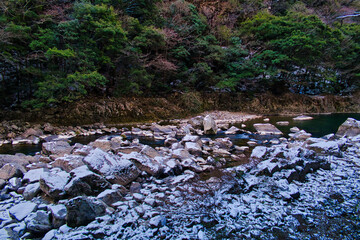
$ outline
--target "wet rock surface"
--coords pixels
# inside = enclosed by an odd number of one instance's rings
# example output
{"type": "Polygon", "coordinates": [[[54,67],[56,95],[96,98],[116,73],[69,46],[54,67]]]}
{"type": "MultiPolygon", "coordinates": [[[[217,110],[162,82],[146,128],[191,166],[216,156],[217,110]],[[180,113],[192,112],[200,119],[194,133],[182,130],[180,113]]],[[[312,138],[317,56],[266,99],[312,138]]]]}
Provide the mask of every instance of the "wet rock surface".
{"type": "MultiPolygon", "coordinates": [[[[45,144],[47,150],[30,159],[26,156],[6,157],[2,159],[13,159],[23,168],[21,172],[9,170],[10,175],[2,180],[0,198],[0,239],[8,239],[199,239],[358,239],[360,235],[359,219],[360,189],[360,135],[348,134],[329,135],[322,138],[315,138],[300,129],[288,138],[273,139],[265,144],[255,141],[256,147],[237,146],[227,137],[212,139],[202,136],[203,117],[175,125],[163,126],[156,124],[131,129],[138,136],[151,136],[164,141],[163,145],[155,147],[142,144],[136,139],[125,139],[127,129],[122,131],[123,136],[103,137],[94,144],[69,146],[63,143],[56,145],[45,144]],[[241,165],[232,163],[246,159],[241,165]],[[131,152],[123,149],[138,149],[131,152]],[[166,145],[165,139],[171,139],[166,145]]],[[[222,122],[224,130],[231,134],[239,132],[238,128],[230,127],[230,122],[222,122]]],[[[40,134],[40,131],[30,130],[26,134],[40,134]]],[[[3,166],[7,166],[12,162],[5,160],[3,166]]],[[[47,125],[47,131],[53,130],[47,125]]]]}

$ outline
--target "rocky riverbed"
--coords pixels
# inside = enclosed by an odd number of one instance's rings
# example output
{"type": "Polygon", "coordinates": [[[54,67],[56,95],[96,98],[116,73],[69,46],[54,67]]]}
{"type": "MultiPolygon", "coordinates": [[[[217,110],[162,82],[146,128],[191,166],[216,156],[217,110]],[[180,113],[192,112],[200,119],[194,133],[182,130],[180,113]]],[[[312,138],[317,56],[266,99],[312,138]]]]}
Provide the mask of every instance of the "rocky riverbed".
{"type": "MultiPolygon", "coordinates": [[[[129,129],[107,128],[118,134],[104,136],[86,145],[79,144],[71,145],[63,138],[64,134],[46,137],[41,152],[32,157],[23,154],[9,155],[0,155],[0,186],[1,190],[0,215],[0,239],[206,239],[360,239],[360,122],[350,118],[340,127],[337,133],[314,139],[309,133],[295,128],[289,138],[275,137],[265,146],[249,142],[247,146],[236,146],[228,137],[212,139],[202,135],[218,132],[219,126],[229,134],[245,131],[230,125],[246,119],[245,115],[237,115],[232,119],[226,114],[216,113],[184,120],[171,121],[169,125],[149,124],[129,129]],[[135,136],[164,140],[164,145],[156,148],[143,144],[135,136]],[[236,161],[235,167],[228,167],[236,161]]],[[[258,134],[278,134],[276,127],[263,124],[257,128],[258,134]]]]}

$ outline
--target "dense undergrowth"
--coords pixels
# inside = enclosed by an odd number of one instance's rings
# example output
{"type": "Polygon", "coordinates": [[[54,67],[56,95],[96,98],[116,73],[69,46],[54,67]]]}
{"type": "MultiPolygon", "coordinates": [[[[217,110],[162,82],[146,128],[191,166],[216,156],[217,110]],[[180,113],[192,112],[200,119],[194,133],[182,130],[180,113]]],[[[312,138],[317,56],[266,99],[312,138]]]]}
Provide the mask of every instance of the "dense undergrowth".
{"type": "Polygon", "coordinates": [[[204,91],[209,92],[239,92],[256,93],[270,91],[276,94],[291,92],[312,94],[329,93],[350,93],[359,86],[360,71],[360,32],[359,17],[336,18],[353,13],[360,9],[358,1],[345,0],[291,1],[252,1],[244,0],[204,1],[116,0],[3,0],[0,4],[0,81],[1,106],[6,107],[18,106],[36,108],[56,105],[77,100],[87,96],[110,97],[144,96],[149,97],[178,92],[204,91]]]}

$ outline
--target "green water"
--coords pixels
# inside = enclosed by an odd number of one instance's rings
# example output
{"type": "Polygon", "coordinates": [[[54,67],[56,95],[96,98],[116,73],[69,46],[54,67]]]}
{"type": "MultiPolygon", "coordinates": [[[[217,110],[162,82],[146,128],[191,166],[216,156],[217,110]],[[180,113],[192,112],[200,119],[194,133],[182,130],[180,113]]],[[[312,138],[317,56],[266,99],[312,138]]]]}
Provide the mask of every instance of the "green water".
{"type": "MultiPolygon", "coordinates": [[[[290,127],[296,127],[312,134],[313,137],[322,137],[328,134],[332,133],[336,133],[339,127],[342,123],[346,121],[346,119],[350,117],[355,119],[360,120],[360,113],[338,113],[334,114],[330,114],[308,115],[313,117],[313,120],[297,121],[292,120],[296,116],[267,116],[270,120],[269,122],[274,125],[285,134],[283,135],[286,136],[290,133],[290,127]],[[289,126],[280,126],[275,123],[280,121],[289,121],[289,126]]],[[[246,129],[250,131],[255,132],[253,125],[255,123],[259,123],[263,122],[262,119],[256,119],[244,123],[247,125],[246,129]]]]}
{"type": "MultiPolygon", "coordinates": [[[[270,122],[283,132],[286,138],[290,132],[290,128],[295,126],[310,133],[315,137],[321,137],[328,134],[337,132],[339,126],[349,117],[360,120],[360,113],[341,113],[337,114],[331,114],[311,115],[314,119],[305,121],[294,121],[292,116],[269,116],[270,122]],[[289,121],[289,126],[279,126],[275,123],[279,121],[289,121]]],[[[6,144],[0,147],[0,154],[10,154],[21,153],[29,155],[33,155],[37,152],[41,151],[41,144],[33,145],[22,144],[18,145],[6,144]]],[[[253,134],[252,135],[244,134],[228,135],[230,136],[225,135],[223,131],[215,135],[211,136],[211,138],[228,137],[237,145],[246,145],[246,143],[249,139],[261,142],[262,140],[271,139],[275,136],[261,136],[253,134]]],[[[102,135],[92,135],[90,136],[79,136],[71,139],[71,144],[79,143],[86,144],[96,140],[98,138],[102,135]]],[[[157,141],[145,138],[140,140],[140,142],[154,147],[163,145],[163,140],[157,141]]],[[[254,132],[253,124],[263,122],[262,119],[255,119],[244,123],[248,126],[244,129],[254,132]]]]}

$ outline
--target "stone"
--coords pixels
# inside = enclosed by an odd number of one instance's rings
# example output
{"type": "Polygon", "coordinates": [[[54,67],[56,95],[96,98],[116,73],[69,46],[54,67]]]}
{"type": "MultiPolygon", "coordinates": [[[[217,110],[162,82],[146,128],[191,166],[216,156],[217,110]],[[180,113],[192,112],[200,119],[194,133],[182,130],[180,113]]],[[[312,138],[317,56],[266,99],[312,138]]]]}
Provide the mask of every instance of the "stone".
{"type": "Polygon", "coordinates": [[[65,185],[64,189],[67,194],[74,197],[81,195],[91,195],[98,194],[108,188],[111,188],[111,185],[104,177],[89,170],[87,166],[84,165],[74,169],[70,172],[71,180],[65,185]]]}
{"type": "Polygon", "coordinates": [[[57,167],[67,172],[69,172],[76,168],[84,165],[83,158],[84,160],[84,156],[78,155],[67,155],[67,156],[56,158],[54,162],[50,163],[53,167],[57,167]]]}
{"type": "Polygon", "coordinates": [[[67,210],[65,205],[63,204],[58,204],[56,205],[50,205],[48,208],[51,213],[51,221],[52,225],[56,228],[58,228],[66,223],[66,218],[67,210]]]}
{"type": "MultiPolygon", "coordinates": [[[[1,167],[8,163],[16,164],[24,167],[31,163],[32,162],[36,161],[35,157],[22,154],[9,155],[7,154],[0,154],[0,167],[1,167]]],[[[23,173],[24,171],[25,173],[25,168],[24,169],[23,173]]]]}
{"type": "Polygon", "coordinates": [[[313,118],[314,117],[303,115],[299,116],[296,117],[292,119],[295,121],[301,121],[312,120],[313,118]]]}
{"type": "Polygon", "coordinates": [[[308,149],[313,150],[317,152],[339,152],[339,146],[337,142],[335,141],[326,141],[324,142],[319,142],[311,144],[307,146],[308,149]]]}
{"type": "Polygon", "coordinates": [[[57,238],[55,238],[57,231],[56,229],[53,229],[49,231],[44,235],[45,236],[41,239],[44,240],[52,240],[57,238]]]}
{"type": "Polygon", "coordinates": [[[342,125],[340,125],[336,134],[336,136],[341,137],[345,136],[349,137],[353,137],[359,135],[360,133],[360,121],[358,121],[352,118],[348,118],[342,125]]]}
{"type": "Polygon", "coordinates": [[[42,148],[44,154],[49,155],[63,156],[66,154],[70,154],[73,148],[68,142],[64,141],[54,141],[50,142],[47,142],[43,143],[42,148]]]}
{"type": "Polygon", "coordinates": [[[184,149],[176,149],[172,151],[172,155],[171,158],[174,158],[182,160],[188,158],[192,157],[191,156],[191,155],[188,150],[184,149]]]}
{"type": "Polygon", "coordinates": [[[137,193],[133,193],[133,196],[134,200],[140,203],[145,199],[145,196],[143,194],[137,193]]]}
{"type": "Polygon", "coordinates": [[[42,191],[50,197],[56,200],[62,199],[65,195],[65,193],[64,189],[66,185],[68,182],[70,175],[64,171],[59,171],[49,172],[45,172],[41,175],[40,180],[40,187],[42,191]]]}
{"type": "Polygon", "coordinates": [[[140,152],[140,154],[142,154],[148,156],[149,158],[153,158],[161,156],[161,154],[153,148],[147,145],[145,145],[140,152]]]}
{"type": "Polygon", "coordinates": [[[203,126],[203,122],[204,118],[202,116],[198,116],[193,118],[192,118],[187,122],[194,128],[201,128],[203,126]]]}
{"type": "Polygon", "coordinates": [[[200,145],[196,142],[186,142],[185,145],[185,151],[186,149],[189,153],[199,156],[203,155],[202,154],[202,150],[200,145]]]}
{"type": "Polygon", "coordinates": [[[22,135],[23,138],[27,138],[31,136],[36,136],[38,137],[43,135],[43,131],[39,129],[30,128],[26,130],[22,135]]]}
{"type": "Polygon", "coordinates": [[[263,146],[258,146],[254,148],[252,152],[250,157],[253,158],[260,159],[264,157],[267,151],[267,147],[263,146]]]}
{"type": "Polygon", "coordinates": [[[35,183],[28,184],[25,188],[23,194],[24,199],[29,200],[33,199],[39,192],[40,194],[40,184],[39,182],[35,182],[35,183]]]}
{"type": "Polygon", "coordinates": [[[110,189],[108,189],[100,193],[96,198],[102,201],[109,206],[112,206],[112,204],[121,200],[123,196],[122,195],[120,191],[118,190],[110,189]]]}
{"type": "Polygon", "coordinates": [[[26,218],[29,214],[37,209],[37,204],[36,204],[32,202],[22,202],[24,203],[20,203],[10,208],[9,211],[10,216],[18,221],[21,221],[26,218]]]}
{"type": "Polygon", "coordinates": [[[174,128],[177,128],[174,126],[162,126],[157,124],[153,124],[150,129],[155,132],[161,132],[165,134],[170,134],[172,133],[174,128]]]}
{"type": "Polygon", "coordinates": [[[217,132],[217,127],[215,122],[213,118],[209,115],[207,115],[203,120],[203,125],[204,133],[207,134],[216,134],[217,132]]]}
{"type": "Polygon", "coordinates": [[[289,137],[293,139],[303,141],[311,137],[311,134],[306,132],[303,130],[300,131],[295,133],[289,134],[289,137]]]}
{"type": "Polygon", "coordinates": [[[247,144],[251,147],[253,147],[257,145],[257,142],[253,141],[248,141],[247,144]]]}
{"type": "Polygon", "coordinates": [[[182,162],[181,160],[181,165],[183,168],[190,169],[190,170],[198,173],[203,171],[203,169],[196,163],[197,162],[190,158],[186,159],[185,158],[182,162]]]}
{"type": "Polygon", "coordinates": [[[232,126],[232,127],[225,131],[225,134],[234,135],[232,134],[237,134],[240,130],[240,129],[234,126],[232,126]]]}
{"type": "Polygon", "coordinates": [[[217,157],[226,156],[230,156],[231,154],[230,152],[225,149],[217,148],[213,148],[213,155],[217,157]]]}
{"type": "Polygon", "coordinates": [[[126,185],[136,179],[140,175],[140,171],[134,164],[134,163],[125,158],[120,158],[120,157],[110,153],[107,153],[98,148],[91,151],[89,155],[84,158],[84,163],[88,166],[90,170],[95,172],[101,175],[110,182],[114,184],[126,185]]]}
{"type": "Polygon", "coordinates": [[[98,148],[104,151],[108,151],[112,149],[112,144],[110,140],[106,139],[99,139],[95,140],[96,141],[90,143],[89,145],[95,148],[98,148]]]}
{"type": "Polygon", "coordinates": [[[142,188],[140,183],[136,182],[132,182],[130,186],[130,192],[133,193],[139,193],[141,189],[142,188]]]}
{"type": "Polygon", "coordinates": [[[283,133],[273,125],[269,123],[258,123],[253,125],[257,132],[258,133],[261,135],[282,135],[283,133]]]}
{"type": "Polygon", "coordinates": [[[0,189],[3,189],[5,187],[6,183],[6,181],[2,179],[0,179],[0,189]]]}
{"type": "Polygon", "coordinates": [[[215,139],[212,143],[216,146],[220,148],[225,148],[223,149],[230,150],[232,148],[233,144],[231,140],[229,140],[231,139],[227,137],[225,138],[219,138],[215,139]]]}
{"type": "Polygon", "coordinates": [[[30,170],[24,174],[23,179],[24,182],[32,183],[40,181],[40,176],[47,170],[44,168],[37,168],[39,169],[34,169],[30,170]]]}
{"type": "Polygon", "coordinates": [[[0,179],[7,180],[14,177],[22,177],[23,175],[23,171],[24,171],[23,167],[17,164],[9,163],[8,163],[1,167],[0,172],[0,179]]]}
{"type": "Polygon", "coordinates": [[[76,227],[86,225],[95,219],[96,217],[104,215],[106,212],[106,205],[101,201],[93,197],[87,197],[81,196],[69,200],[66,205],[67,213],[66,218],[66,222],[69,227],[76,227]]]}
{"type": "Polygon", "coordinates": [[[166,167],[165,171],[166,175],[177,175],[181,173],[182,171],[182,167],[180,161],[176,159],[167,159],[169,160],[165,160],[164,163],[166,166],[166,167]]]}
{"type": "Polygon", "coordinates": [[[123,156],[123,158],[128,160],[135,164],[136,167],[142,171],[144,171],[152,176],[159,176],[162,174],[163,170],[163,166],[157,161],[158,157],[153,158],[143,155],[139,153],[133,152],[133,153],[126,155],[123,156]]]}
{"type": "Polygon", "coordinates": [[[16,177],[14,177],[8,180],[8,186],[10,190],[17,191],[21,186],[21,179],[16,177]]]}
{"type": "Polygon", "coordinates": [[[150,219],[149,224],[151,228],[158,228],[162,227],[166,225],[166,218],[163,216],[160,215],[156,216],[150,219]]]}
{"type": "Polygon", "coordinates": [[[292,127],[291,129],[290,127],[290,132],[291,132],[295,133],[300,131],[301,130],[297,127],[292,127]]]}
{"type": "Polygon", "coordinates": [[[168,147],[172,146],[174,143],[178,143],[178,140],[176,138],[170,137],[168,138],[166,138],[164,142],[164,145],[168,147]]]}
{"type": "Polygon", "coordinates": [[[29,231],[36,233],[43,233],[47,232],[52,229],[52,226],[50,222],[50,214],[46,212],[41,210],[33,213],[32,213],[28,216],[25,219],[26,226],[29,231]]]}
{"type": "Polygon", "coordinates": [[[275,123],[278,125],[281,126],[288,126],[289,125],[289,121],[279,121],[275,123]]]}
{"type": "Polygon", "coordinates": [[[200,137],[195,135],[186,135],[182,138],[181,142],[198,142],[200,139],[200,137]]]}

